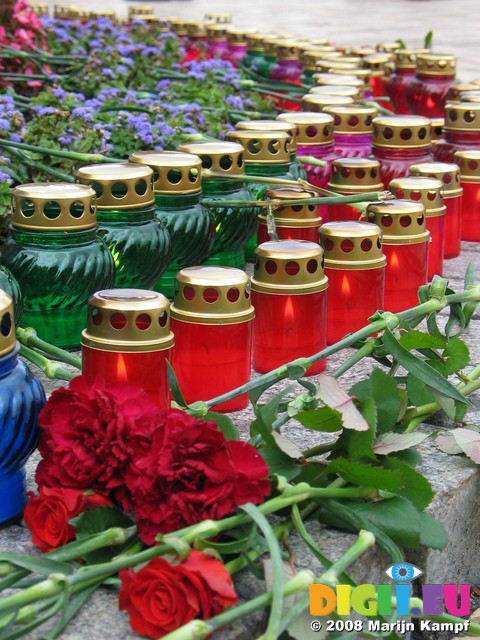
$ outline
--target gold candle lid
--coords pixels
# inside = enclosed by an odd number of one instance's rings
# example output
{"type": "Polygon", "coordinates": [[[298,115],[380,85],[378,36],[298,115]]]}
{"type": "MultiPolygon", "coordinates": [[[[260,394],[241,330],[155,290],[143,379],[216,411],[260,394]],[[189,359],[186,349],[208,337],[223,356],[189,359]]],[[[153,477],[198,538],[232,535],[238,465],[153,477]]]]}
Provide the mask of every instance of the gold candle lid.
{"type": "Polygon", "coordinates": [[[358,62],[348,62],[338,58],[333,59],[323,59],[317,60],[316,64],[316,68],[321,72],[329,72],[331,69],[335,74],[339,68],[339,70],[345,70],[353,73],[353,71],[359,67],[360,59],[357,58],[358,62]]]}
{"type": "Polygon", "coordinates": [[[178,272],[175,278],[174,301],[171,306],[171,317],[177,320],[197,324],[219,325],[240,323],[252,320],[254,316],[254,309],[251,305],[250,294],[250,278],[245,272],[237,268],[218,266],[195,266],[185,268],[178,272]]]}
{"type": "Polygon", "coordinates": [[[263,42],[264,50],[264,57],[276,58],[276,54],[278,39],[279,38],[275,36],[265,37],[263,42]]]}
{"type": "Polygon", "coordinates": [[[297,153],[296,128],[292,123],[286,122],[282,122],[278,120],[244,120],[246,121],[241,121],[235,124],[235,128],[238,130],[251,131],[275,131],[287,133],[291,137],[290,148],[291,153],[297,153]]]}
{"type": "Polygon", "coordinates": [[[226,23],[212,23],[214,24],[210,23],[206,25],[207,40],[212,41],[226,42],[227,36],[227,30],[226,23]]]}
{"type": "Polygon", "coordinates": [[[228,13],[213,13],[209,12],[205,14],[205,20],[209,21],[213,21],[219,24],[228,24],[232,22],[232,14],[228,13]]]}
{"type": "Polygon", "coordinates": [[[319,112],[325,107],[331,105],[345,105],[354,103],[354,99],[350,96],[346,96],[327,94],[307,94],[302,97],[302,105],[304,110],[308,111],[319,112]]]}
{"type": "Polygon", "coordinates": [[[386,53],[378,53],[368,56],[363,57],[363,65],[369,69],[372,77],[380,77],[384,75],[384,70],[385,64],[393,60],[393,55],[386,53]]]}
{"type": "Polygon", "coordinates": [[[155,194],[181,194],[185,195],[201,192],[201,160],[195,155],[173,151],[136,151],[129,158],[129,162],[144,165],[148,165],[153,171],[153,186],[155,194]]]}
{"type": "Polygon", "coordinates": [[[310,89],[309,93],[313,95],[326,95],[344,96],[351,97],[356,102],[360,99],[361,95],[361,89],[353,86],[343,85],[323,85],[319,86],[315,86],[310,89]]]}
{"type": "Polygon", "coordinates": [[[132,16],[133,14],[142,15],[150,15],[154,13],[154,11],[153,6],[149,5],[133,4],[135,5],[128,5],[128,16],[132,16]]]}
{"type": "Polygon", "coordinates": [[[456,83],[450,86],[448,90],[447,97],[447,103],[456,102],[461,102],[462,100],[460,94],[465,91],[479,91],[479,86],[472,83],[468,84],[456,83]]]}
{"type": "Polygon", "coordinates": [[[46,3],[42,3],[38,2],[40,3],[31,3],[31,7],[33,11],[36,15],[49,15],[49,5],[46,3]]]}
{"type": "Polygon", "coordinates": [[[454,159],[460,170],[461,182],[480,183],[480,148],[479,150],[459,151],[455,152],[454,159]]]}
{"type": "Polygon", "coordinates": [[[443,137],[443,130],[445,122],[445,118],[431,118],[432,128],[432,143],[434,144],[443,137]]]}
{"type": "Polygon", "coordinates": [[[226,140],[240,143],[243,146],[245,155],[245,163],[264,164],[282,164],[290,162],[291,144],[292,137],[286,133],[279,131],[257,131],[237,130],[226,133],[226,140]]]}
{"type": "Polygon", "coordinates": [[[309,112],[289,112],[278,114],[277,119],[283,122],[293,123],[296,127],[296,138],[297,144],[308,146],[316,146],[321,145],[330,144],[334,141],[333,120],[331,115],[325,113],[309,112]]]}
{"type": "Polygon", "coordinates": [[[416,64],[416,70],[418,74],[424,75],[455,76],[457,60],[456,56],[449,54],[421,53],[417,55],[416,64]]]}
{"type": "Polygon", "coordinates": [[[89,185],[94,189],[97,195],[97,210],[114,209],[124,210],[152,205],[154,201],[153,182],[153,171],[147,167],[141,167],[126,163],[108,163],[83,166],[74,172],[75,177],[80,183],[89,185]]]}
{"type": "Polygon", "coordinates": [[[317,243],[299,240],[281,240],[264,242],[256,248],[254,274],[252,278],[252,290],[259,292],[271,294],[298,295],[314,293],[328,289],[328,278],[324,275],[323,262],[323,250],[317,243]]]}
{"type": "Polygon", "coordinates": [[[400,48],[401,44],[398,42],[387,42],[385,43],[379,43],[376,48],[378,52],[393,53],[394,53],[400,48]]]}
{"type": "Polygon", "coordinates": [[[375,48],[367,46],[364,47],[360,46],[361,47],[356,47],[352,50],[352,54],[358,57],[363,58],[369,55],[373,55],[377,52],[375,48]]]}
{"type": "Polygon", "coordinates": [[[340,158],[333,161],[331,167],[331,178],[327,188],[335,192],[344,193],[352,192],[353,193],[383,191],[383,184],[380,180],[380,162],[374,159],[366,158],[340,158]]]}
{"type": "Polygon", "coordinates": [[[427,49],[399,49],[394,52],[395,66],[396,68],[407,69],[416,69],[416,60],[418,55],[423,53],[427,53],[430,51],[427,49]]]}
{"type": "Polygon", "coordinates": [[[188,20],[183,18],[172,18],[170,22],[171,26],[171,30],[179,37],[183,37],[188,35],[188,27],[187,29],[188,20]]]}
{"type": "Polygon", "coordinates": [[[297,43],[295,40],[284,40],[277,42],[276,51],[276,55],[278,60],[298,60],[299,56],[299,51],[297,43]]]}
{"type": "Polygon", "coordinates": [[[386,266],[386,258],[382,253],[382,232],[378,226],[370,223],[351,221],[340,221],[338,222],[328,222],[322,225],[319,230],[320,243],[324,250],[325,268],[338,269],[363,270],[379,268],[386,266]]]}
{"type": "Polygon", "coordinates": [[[480,101],[480,87],[477,86],[477,90],[462,91],[460,95],[460,98],[461,102],[470,102],[479,103],[480,101]]]}
{"type": "Polygon", "coordinates": [[[390,200],[379,203],[374,201],[367,206],[366,215],[368,221],[377,225],[382,231],[384,244],[392,245],[407,244],[415,244],[429,241],[430,233],[426,229],[426,218],[424,205],[420,202],[415,202],[408,200],[390,200]]]}
{"type": "Polygon", "coordinates": [[[111,19],[109,20],[115,21],[116,19],[116,12],[113,10],[95,10],[90,12],[90,17],[93,18],[105,17],[111,19]]]}
{"type": "Polygon", "coordinates": [[[322,58],[323,60],[328,61],[332,61],[347,64],[352,64],[356,68],[361,67],[363,61],[358,56],[352,55],[344,55],[338,52],[327,52],[322,58]]]}
{"type": "Polygon", "coordinates": [[[395,63],[393,62],[387,62],[384,67],[384,76],[385,78],[389,78],[395,71],[395,63]]]}
{"type": "MultiPolygon", "coordinates": [[[[245,175],[244,160],[244,150],[242,145],[233,142],[221,141],[203,142],[185,142],[179,145],[176,150],[183,153],[187,153],[199,157],[202,163],[202,168],[222,174],[226,177],[233,175],[245,175]]],[[[203,180],[208,179],[204,175],[203,180]]],[[[214,179],[219,179],[216,175],[214,179]]]]}
{"type": "Polygon", "coordinates": [[[33,230],[54,231],[82,230],[92,228],[97,225],[96,217],[97,201],[95,190],[85,185],[66,183],[32,183],[18,186],[12,192],[12,210],[11,223],[13,227],[33,230]]]}
{"type": "Polygon", "coordinates": [[[189,20],[186,24],[187,34],[189,38],[206,38],[206,24],[204,20],[189,20]]]}
{"type": "Polygon", "coordinates": [[[444,215],[446,211],[446,207],[443,203],[443,183],[437,179],[418,177],[403,177],[392,180],[389,185],[389,189],[397,199],[406,199],[423,204],[427,217],[436,217],[444,215]]]}
{"type": "Polygon", "coordinates": [[[152,290],[128,289],[109,289],[96,292],[88,299],[87,328],[82,331],[81,345],[103,351],[128,352],[149,352],[169,349],[174,343],[174,335],[169,329],[169,302],[165,296],[152,290]]]}
{"type": "Polygon", "coordinates": [[[346,75],[335,73],[314,73],[312,78],[316,85],[320,86],[325,85],[335,85],[352,86],[363,87],[363,83],[353,74],[346,75]]]}
{"type": "Polygon", "coordinates": [[[334,117],[334,132],[338,133],[359,134],[372,133],[373,129],[373,120],[377,114],[377,110],[372,107],[357,105],[348,105],[344,106],[334,105],[325,107],[324,111],[334,117]]]}
{"type": "MultiPolygon", "coordinates": [[[[281,200],[303,200],[313,198],[316,194],[307,190],[299,188],[286,188],[267,189],[264,196],[274,201],[276,206],[273,210],[276,227],[300,227],[304,228],[311,227],[320,226],[321,222],[319,215],[319,205],[311,204],[281,206],[281,200]]],[[[262,223],[267,224],[267,216],[264,208],[263,211],[258,217],[262,223]]]]}
{"type": "Polygon", "coordinates": [[[480,104],[469,102],[460,102],[456,103],[446,104],[445,109],[445,131],[480,131],[480,104]]]}
{"type": "Polygon", "coordinates": [[[459,197],[464,192],[460,184],[460,170],[457,164],[437,162],[424,162],[411,165],[410,170],[410,175],[437,179],[442,183],[444,188],[443,195],[444,199],[455,197],[459,197]]]}
{"type": "Polygon", "coordinates": [[[322,48],[315,48],[310,44],[306,43],[305,45],[299,45],[299,58],[301,63],[303,64],[304,68],[312,71],[316,70],[316,62],[321,59],[325,53],[322,48]]]}
{"type": "Polygon", "coordinates": [[[247,41],[248,35],[256,34],[258,30],[253,28],[227,27],[227,43],[230,45],[246,45],[247,41]]]}
{"type": "Polygon", "coordinates": [[[336,46],[336,50],[341,53],[347,55],[351,53],[354,47],[350,44],[337,44],[336,46]]]}
{"type": "Polygon", "coordinates": [[[256,32],[246,34],[246,39],[247,51],[252,52],[250,51],[255,51],[262,52],[264,49],[264,38],[265,38],[264,34],[260,34],[256,32]]]}
{"type": "MultiPolygon", "coordinates": [[[[362,86],[364,89],[371,86],[371,81],[372,73],[370,69],[358,68],[354,70],[345,70],[339,69],[335,70],[335,75],[340,76],[344,75],[350,78],[353,73],[355,82],[355,86],[362,86]]],[[[347,84],[353,84],[350,80],[347,84]]],[[[333,71],[328,72],[333,74],[333,71]]]]}
{"type": "Polygon", "coordinates": [[[7,293],[0,289],[0,358],[15,349],[16,341],[15,332],[13,302],[12,298],[7,293]]]}
{"type": "Polygon", "coordinates": [[[373,121],[372,146],[383,148],[399,148],[403,147],[414,148],[427,148],[431,146],[431,123],[430,119],[422,116],[399,115],[397,116],[382,116],[376,117],[373,121]]]}
{"type": "Polygon", "coordinates": [[[324,50],[334,51],[335,47],[334,46],[330,44],[330,40],[327,38],[307,38],[306,42],[316,47],[323,47],[326,49],[324,50]]]}

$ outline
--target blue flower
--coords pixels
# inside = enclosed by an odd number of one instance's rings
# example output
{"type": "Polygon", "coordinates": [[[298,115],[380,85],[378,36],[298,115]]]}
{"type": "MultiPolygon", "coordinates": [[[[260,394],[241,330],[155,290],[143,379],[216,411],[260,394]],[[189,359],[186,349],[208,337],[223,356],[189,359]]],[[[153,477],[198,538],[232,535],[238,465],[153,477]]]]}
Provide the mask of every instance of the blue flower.
{"type": "Polygon", "coordinates": [[[112,70],[112,69],[106,67],[102,69],[102,74],[104,77],[115,78],[115,74],[112,70]]]}
{"type": "Polygon", "coordinates": [[[6,183],[10,185],[14,182],[13,181],[11,177],[7,174],[1,171],[0,172],[0,183],[6,183]]]}

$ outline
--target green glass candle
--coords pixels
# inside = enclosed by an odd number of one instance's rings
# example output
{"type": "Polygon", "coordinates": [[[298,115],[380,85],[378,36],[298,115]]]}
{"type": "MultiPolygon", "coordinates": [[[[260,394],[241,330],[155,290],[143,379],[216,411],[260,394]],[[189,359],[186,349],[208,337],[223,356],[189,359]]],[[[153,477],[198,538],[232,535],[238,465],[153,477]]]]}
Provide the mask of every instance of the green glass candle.
{"type": "Polygon", "coordinates": [[[201,160],[195,155],[173,151],[137,151],[129,157],[130,162],[149,166],[153,169],[156,215],[167,230],[171,239],[171,261],[167,269],[154,285],[154,289],[172,299],[174,292],[174,279],[177,272],[187,266],[201,264],[213,246],[215,235],[215,225],[208,211],[201,203],[202,188],[201,173],[201,160]]]}
{"type": "Polygon", "coordinates": [[[21,288],[24,306],[22,325],[35,328],[40,338],[52,344],[66,349],[79,348],[81,333],[85,325],[88,298],[95,291],[113,286],[115,278],[115,268],[113,258],[106,245],[97,233],[95,191],[88,186],[65,183],[38,183],[18,186],[13,191],[13,210],[10,230],[11,234],[2,249],[1,261],[10,270],[21,288]]]}
{"type": "MultiPolygon", "coordinates": [[[[245,155],[245,175],[267,177],[294,181],[295,179],[291,172],[290,151],[291,136],[281,131],[260,131],[239,130],[227,133],[227,140],[238,142],[243,146],[245,155]]],[[[265,192],[271,185],[263,182],[255,183],[248,183],[248,188],[254,199],[262,200],[265,192]]],[[[255,231],[247,243],[245,252],[247,261],[254,261],[254,252],[257,246],[257,235],[255,231]]]]}
{"type": "Polygon", "coordinates": [[[153,171],[147,166],[133,165],[129,163],[114,163],[110,164],[98,164],[81,167],[75,174],[78,181],[92,187],[97,195],[97,217],[99,228],[98,232],[110,250],[114,259],[116,270],[115,288],[136,288],[151,289],[167,268],[170,260],[171,248],[170,236],[162,223],[155,216],[155,204],[153,186],[153,171]]]}
{"type": "Polygon", "coordinates": [[[202,179],[203,196],[208,200],[218,201],[220,205],[208,206],[208,210],[215,224],[216,232],[214,245],[204,261],[203,265],[212,265],[231,266],[243,268],[245,263],[245,246],[256,227],[256,206],[238,207],[225,206],[225,201],[251,201],[252,197],[247,188],[240,182],[236,178],[245,174],[244,151],[242,145],[236,143],[223,141],[203,142],[183,143],[178,147],[178,151],[195,154],[201,159],[203,169],[207,169],[218,175],[206,177],[204,172],[202,179]]]}
{"type": "Polygon", "coordinates": [[[14,321],[16,328],[19,325],[23,311],[23,299],[20,287],[17,282],[8,269],[1,265],[0,266],[0,290],[2,290],[8,294],[12,298],[14,307],[14,321]]]}

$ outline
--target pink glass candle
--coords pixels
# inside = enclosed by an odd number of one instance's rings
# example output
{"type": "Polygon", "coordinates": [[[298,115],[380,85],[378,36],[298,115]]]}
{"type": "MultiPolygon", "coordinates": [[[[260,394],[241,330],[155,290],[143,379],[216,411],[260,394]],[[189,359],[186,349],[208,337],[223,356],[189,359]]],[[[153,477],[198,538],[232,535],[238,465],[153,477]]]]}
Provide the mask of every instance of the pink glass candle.
{"type": "Polygon", "coordinates": [[[373,126],[373,120],[378,113],[375,108],[358,105],[334,106],[325,107],[324,111],[330,114],[334,119],[334,145],[335,151],[339,156],[349,158],[368,158],[372,153],[371,141],[373,126]]]}

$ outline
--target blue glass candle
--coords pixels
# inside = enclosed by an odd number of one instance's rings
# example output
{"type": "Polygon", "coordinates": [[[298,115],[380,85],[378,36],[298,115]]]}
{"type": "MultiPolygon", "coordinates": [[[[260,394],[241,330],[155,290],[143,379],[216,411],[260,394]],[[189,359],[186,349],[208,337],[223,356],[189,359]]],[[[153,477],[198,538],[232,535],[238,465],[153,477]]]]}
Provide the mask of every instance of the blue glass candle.
{"type": "Polygon", "coordinates": [[[13,305],[12,298],[0,289],[0,497],[0,526],[17,517],[22,513],[27,501],[25,464],[28,458],[35,449],[38,441],[37,417],[45,402],[45,394],[39,381],[18,357],[20,346],[15,337],[13,305]]]}

